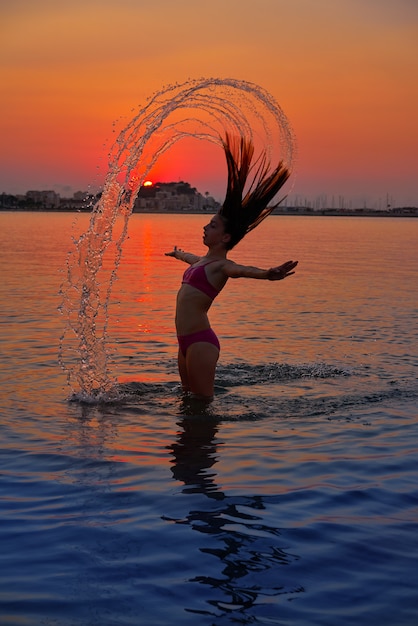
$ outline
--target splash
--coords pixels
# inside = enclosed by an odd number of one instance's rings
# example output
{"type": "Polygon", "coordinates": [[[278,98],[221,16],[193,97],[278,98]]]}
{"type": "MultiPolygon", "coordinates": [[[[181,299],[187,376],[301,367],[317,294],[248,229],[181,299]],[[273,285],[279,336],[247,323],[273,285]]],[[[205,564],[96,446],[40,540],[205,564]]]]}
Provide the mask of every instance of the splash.
{"type": "Polygon", "coordinates": [[[277,102],[266,90],[252,83],[233,79],[210,78],[189,80],[181,84],[169,85],[153,95],[119,134],[109,153],[109,165],[100,200],[94,208],[87,231],[74,241],[74,248],[67,258],[66,279],[61,289],[62,300],[61,311],[66,318],[66,326],[60,341],[59,361],[65,371],[71,391],[82,399],[108,397],[116,388],[116,381],[112,375],[110,365],[111,356],[107,339],[108,311],[112,289],[120,262],[123,244],[127,236],[129,219],[139,190],[159,158],[179,140],[190,137],[219,145],[226,132],[251,138],[256,148],[264,151],[273,164],[281,159],[291,171],[295,158],[295,141],[289,122],[277,102]]]}

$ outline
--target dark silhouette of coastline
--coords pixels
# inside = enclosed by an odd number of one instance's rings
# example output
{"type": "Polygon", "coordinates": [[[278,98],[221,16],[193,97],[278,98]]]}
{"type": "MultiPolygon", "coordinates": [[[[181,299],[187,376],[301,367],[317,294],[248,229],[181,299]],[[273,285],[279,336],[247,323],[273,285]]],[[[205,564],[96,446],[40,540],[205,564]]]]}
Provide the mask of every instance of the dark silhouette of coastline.
{"type": "MultiPolygon", "coordinates": [[[[221,205],[207,192],[203,195],[188,183],[183,181],[175,182],[150,184],[141,188],[134,205],[133,213],[160,213],[183,214],[205,213],[210,214],[216,213],[221,205]]],[[[31,190],[22,195],[0,194],[0,211],[30,212],[74,212],[91,213],[101,194],[94,195],[87,192],[78,191],[70,198],[62,198],[55,191],[35,191],[31,190]]],[[[418,207],[408,206],[395,207],[388,205],[383,209],[369,208],[365,206],[360,208],[330,207],[313,208],[307,204],[298,204],[291,206],[281,205],[273,211],[272,215],[307,216],[405,217],[418,217],[418,207]]]]}

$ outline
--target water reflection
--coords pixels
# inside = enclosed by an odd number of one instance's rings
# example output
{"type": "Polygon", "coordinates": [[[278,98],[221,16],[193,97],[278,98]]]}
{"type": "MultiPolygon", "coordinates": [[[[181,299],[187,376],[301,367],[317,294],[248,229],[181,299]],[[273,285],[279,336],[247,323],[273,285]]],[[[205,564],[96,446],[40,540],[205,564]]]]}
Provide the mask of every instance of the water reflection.
{"type": "Polygon", "coordinates": [[[210,497],[217,499],[224,499],[224,494],[219,490],[215,480],[216,472],[210,471],[217,460],[217,446],[215,439],[218,429],[218,422],[214,419],[208,419],[204,416],[200,417],[183,418],[179,424],[180,430],[175,441],[169,448],[172,452],[174,461],[171,469],[174,478],[185,484],[184,493],[204,493],[210,497]]]}
{"type": "MultiPolygon", "coordinates": [[[[218,459],[218,448],[221,442],[217,440],[219,425],[215,420],[204,417],[185,417],[178,423],[179,429],[176,440],[169,448],[172,454],[172,473],[175,480],[184,483],[183,494],[205,494],[213,503],[212,507],[203,506],[191,509],[188,514],[180,519],[169,518],[173,523],[189,525],[194,530],[205,535],[200,552],[214,556],[217,560],[209,572],[192,577],[189,582],[208,586],[212,592],[206,601],[212,608],[204,610],[186,609],[191,612],[218,616],[232,611],[241,613],[240,624],[253,620],[247,611],[255,605],[265,604],[269,613],[276,603],[278,596],[304,592],[303,586],[293,582],[289,573],[279,569],[299,559],[298,555],[291,554],[284,544],[281,530],[265,521],[269,517],[268,498],[261,495],[229,496],[218,487],[214,467],[218,459]],[[272,604],[271,597],[277,597],[272,604]]],[[[191,502],[194,506],[200,500],[194,498],[191,502]]]]}
{"type": "Polygon", "coordinates": [[[118,429],[110,413],[103,410],[101,407],[92,405],[74,404],[74,408],[70,404],[68,418],[65,423],[65,438],[69,451],[79,460],[84,459],[94,462],[108,461],[109,452],[118,436],[118,429]]]}

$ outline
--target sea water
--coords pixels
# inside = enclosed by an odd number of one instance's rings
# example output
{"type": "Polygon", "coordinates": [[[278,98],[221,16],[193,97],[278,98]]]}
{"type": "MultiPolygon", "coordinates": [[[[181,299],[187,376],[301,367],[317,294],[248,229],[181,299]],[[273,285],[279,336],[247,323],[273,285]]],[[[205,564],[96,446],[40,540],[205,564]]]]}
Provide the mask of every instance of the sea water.
{"type": "MultiPolygon", "coordinates": [[[[1,322],[0,497],[1,514],[0,623],[4,626],[230,625],[234,624],[415,626],[418,621],[417,559],[418,555],[417,293],[416,289],[418,220],[403,218],[270,217],[230,253],[235,261],[267,267],[292,259],[300,260],[295,275],[280,282],[230,280],[210,311],[211,322],[222,343],[214,401],[205,413],[194,413],[181,396],[177,371],[174,320],[175,297],[185,265],[163,254],[175,246],[203,255],[202,232],[209,215],[132,215],[108,306],[107,369],[118,393],[110,403],[73,402],[73,391],[59,362],[59,344],[66,324],[60,291],[72,242],[89,228],[89,214],[0,213],[1,322]]],[[[75,351],[66,361],[69,366],[78,359],[75,351]]]]}

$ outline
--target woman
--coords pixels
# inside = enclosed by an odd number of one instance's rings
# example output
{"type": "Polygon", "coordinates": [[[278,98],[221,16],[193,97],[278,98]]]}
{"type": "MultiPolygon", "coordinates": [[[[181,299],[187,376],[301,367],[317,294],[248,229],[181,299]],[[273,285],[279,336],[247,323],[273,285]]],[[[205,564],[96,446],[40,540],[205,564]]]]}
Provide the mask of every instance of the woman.
{"type": "Polygon", "coordinates": [[[228,181],[226,197],[223,206],[204,228],[203,244],[208,248],[207,254],[202,257],[175,248],[166,255],[183,261],[191,266],[184,273],[182,284],[177,296],[176,315],[175,321],[179,345],[178,364],[183,390],[209,402],[213,399],[215,371],[220,349],[219,342],[209,323],[208,312],[213,301],[223,288],[229,278],[248,278],[272,280],[281,280],[293,274],[298,261],[288,261],[280,266],[268,269],[239,265],[228,259],[227,254],[241,239],[271,213],[274,207],[266,208],[290,174],[281,162],[271,173],[265,154],[252,166],[254,148],[251,141],[233,138],[228,135],[223,143],[228,167],[228,181]],[[248,192],[243,196],[248,177],[254,165],[256,170],[248,192]]]}

